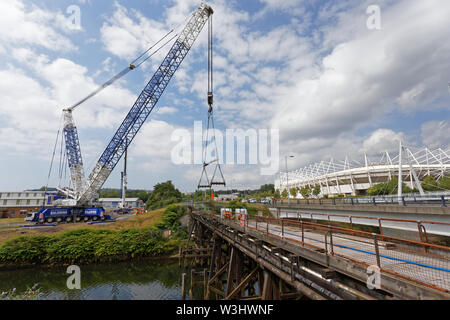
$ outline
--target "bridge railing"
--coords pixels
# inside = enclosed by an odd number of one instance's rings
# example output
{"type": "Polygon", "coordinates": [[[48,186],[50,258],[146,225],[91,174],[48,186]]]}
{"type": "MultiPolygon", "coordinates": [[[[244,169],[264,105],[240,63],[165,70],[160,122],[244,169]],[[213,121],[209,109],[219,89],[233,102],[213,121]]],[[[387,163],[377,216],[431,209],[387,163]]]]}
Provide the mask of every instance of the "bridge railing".
{"type": "Polygon", "coordinates": [[[378,270],[446,292],[450,292],[450,247],[409,240],[340,227],[287,219],[279,219],[254,216],[245,221],[244,228],[250,229],[297,243],[302,246],[317,251],[322,252],[328,256],[338,256],[367,266],[368,270],[378,270]]]}
{"type": "Polygon", "coordinates": [[[405,230],[410,230],[414,229],[417,230],[417,240],[421,242],[425,242],[429,243],[428,231],[429,225],[438,226],[443,230],[450,230],[450,223],[433,221],[423,221],[407,219],[381,218],[366,216],[349,215],[339,214],[316,213],[306,212],[286,212],[284,216],[278,216],[277,218],[297,218],[297,220],[308,218],[310,221],[317,220],[328,221],[328,223],[337,222],[349,223],[350,229],[354,229],[354,225],[364,224],[378,227],[378,233],[382,235],[384,228],[392,228],[401,230],[408,226],[405,230]],[[371,224],[368,220],[373,221],[371,224]],[[294,215],[289,217],[289,214],[294,215]]]}
{"type": "Polygon", "coordinates": [[[447,193],[432,193],[423,195],[417,194],[405,194],[399,198],[397,195],[390,195],[367,197],[355,197],[341,198],[321,199],[323,198],[315,199],[298,199],[274,200],[271,206],[284,205],[292,206],[299,205],[370,205],[374,206],[379,205],[400,205],[404,206],[411,205],[420,205],[426,204],[439,205],[443,207],[447,206],[450,199],[450,193],[446,192],[447,193]]]}

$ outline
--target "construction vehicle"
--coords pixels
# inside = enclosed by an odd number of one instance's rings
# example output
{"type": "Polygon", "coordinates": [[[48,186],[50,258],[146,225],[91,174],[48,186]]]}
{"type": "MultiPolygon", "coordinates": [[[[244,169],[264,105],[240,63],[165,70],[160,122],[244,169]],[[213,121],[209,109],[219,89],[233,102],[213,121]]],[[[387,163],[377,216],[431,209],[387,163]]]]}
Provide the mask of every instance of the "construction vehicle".
{"type": "MultiPolygon", "coordinates": [[[[70,174],[70,181],[72,188],[57,187],[59,193],[65,197],[54,201],[55,207],[51,208],[44,207],[33,215],[33,222],[50,222],[102,220],[110,218],[98,203],[98,192],[104,184],[149,115],[153,110],[168,84],[194,43],[207,21],[209,22],[209,30],[212,31],[212,23],[210,18],[213,13],[212,8],[203,2],[192,14],[184,28],[170,40],[166,44],[178,36],[162,63],[143,90],[119,127],[86,180],[84,176],[83,163],[77,129],[72,114],[74,109],[110,84],[130,71],[135,69],[152,55],[148,56],[138,64],[134,62],[142,58],[153,46],[121,72],[98,89],[76,104],[63,110],[63,130],[65,146],[65,153],[70,174]]],[[[208,102],[212,99],[208,91],[208,102]]],[[[213,32],[209,32],[210,38],[213,32]]],[[[173,31],[172,29],[165,37],[173,31]]]]}
{"type": "Polygon", "coordinates": [[[31,222],[35,222],[40,224],[45,223],[50,223],[57,222],[55,223],[70,222],[79,222],[83,221],[86,222],[91,220],[94,221],[100,220],[99,221],[111,220],[111,216],[105,213],[105,209],[101,207],[85,208],[75,208],[65,207],[60,208],[56,207],[54,208],[43,208],[37,212],[31,213],[29,217],[25,218],[25,221],[31,222]]]}

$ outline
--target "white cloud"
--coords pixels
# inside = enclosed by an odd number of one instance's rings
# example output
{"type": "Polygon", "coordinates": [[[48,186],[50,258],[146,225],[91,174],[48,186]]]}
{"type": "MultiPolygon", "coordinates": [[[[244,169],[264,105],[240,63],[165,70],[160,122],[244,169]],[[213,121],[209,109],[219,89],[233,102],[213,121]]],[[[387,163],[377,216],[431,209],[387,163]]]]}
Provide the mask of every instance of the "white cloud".
{"type": "Polygon", "coordinates": [[[262,11],[257,15],[260,16],[264,14],[269,11],[277,11],[279,10],[287,12],[292,15],[300,15],[305,14],[305,9],[303,5],[305,2],[305,0],[285,0],[281,1],[277,0],[261,0],[259,1],[265,4],[265,6],[262,11]]]}
{"type": "Polygon", "coordinates": [[[163,107],[157,107],[155,113],[159,115],[172,114],[176,113],[178,111],[177,108],[165,106],[161,106],[163,107]]]}
{"type": "Polygon", "coordinates": [[[175,143],[170,141],[172,133],[177,127],[164,121],[151,119],[151,120],[144,124],[139,133],[134,140],[132,152],[137,155],[151,159],[149,162],[150,164],[156,158],[161,158],[170,161],[170,153],[175,143]]]}
{"type": "MultiPolygon", "coordinates": [[[[436,1],[403,1],[383,10],[383,27],[381,31],[362,31],[353,38],[347,39],[335,47],[330,54],[323,58],[320,75],[310,78],[301,78],[293,82],[290,95],[282,98],[278,101],[279,111],[273,118],[272,125],[281,130],[282,138],[298,140],[314,136],[328,137],[331,144],[334,137],[340,134],[352,132],[375,121],[387,112],[396,111],[396,102],[401,102],[401,108],[411,111],[420,110],[433,110],[436,99],[443,96],[442,83],[450,71],[450,63],[448,59],[450,52],[450,28],[442,28],[449,23],[447,18],[450,14],[450,3],[436,5],[436,1]]],[[[339,25],[333,33],[340,33],[339,25]]]]}
{"type": "Polygon", "coordinates": [[[41,46],[50,50],[75,50],[76,48],[71,41],[57,30],[58,29],[64,32],[69,32],[64,29],[65,17],[59,12],[54,12],[43,10],[33,5],[31,10],[27,10],[23,2],[19,0],[0,1],[0,11],[2,14],[0,21],[0,40],[3,44],[10,45],[25,44],[41,46]]]}
{"type": "MultiPolygon", "coordinates": [[[[70,60],[61,58],[53,60],[44,55],[38,55],[30,49],[19,48],[12,51],[12,55],[20,64],[23,68],[14,67],[10,66],[0,71],[0,114],[2,121],[2,127],[0,131],[0,144],[7,149],[9,154],[27,154],[42,159],[49,159],[52,153],[54,141],[61,122],[62,109],[76,102],[100,86],[92,78],[87,75],[88,69],[70,60]]],[[[125,115],[126,111],[137,97],[127,89],[116,83],[74,111],[74,118],[79,131],[89,129],[116,128],[125,115]]],[[[89,150],[94,145],[98,145],[95,135],[86,141],[81,141],[82,150],[89,150]]]]}
{"type": "Polygon", "coordinates": [[[379,154],[385,151],[392,152],[398,151],[399,147],[399,141],[405,142],[405,135],[402,133],[393,132],[395,131],[388,129],[378,129],[371,134],[363,143],[363,147],[364,151],[368,154],[379,154]]]}
{"type": "Polygon", "coordinates": [[[441,148],[445,150],[450,144],[450,120],[444,120],[440,121],[429,121],[422,124],[421,128],[421,132],[422,140],[425,145],[430,148],[441,148]]]}
{"type": "MultiPolygon", "coordinates": [[[[169,30],[166,25],[155,20],[149,19],[138,12],[134,10],[130,10],[121,5],[116,0],[114,14],[104,22],[101,28],[101,38],[107,50],[118,57],[130,60],[135,58],[149,47],[154,44],[164,36],[169,30]]],[[[162,53],[158,53],[155,58],[161,57],[162,53]]],[[[166,41],[171,38],[169,36],[166,41]]],[[[160,45],[164,43],[163,41],[160,45]]]]}

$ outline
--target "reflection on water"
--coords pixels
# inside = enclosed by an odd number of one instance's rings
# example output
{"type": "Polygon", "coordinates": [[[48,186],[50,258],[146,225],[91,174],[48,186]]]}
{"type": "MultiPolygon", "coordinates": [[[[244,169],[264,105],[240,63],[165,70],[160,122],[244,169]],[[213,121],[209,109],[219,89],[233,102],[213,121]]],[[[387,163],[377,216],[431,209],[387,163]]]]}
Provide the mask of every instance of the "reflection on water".
{"type": "Polygon", "coordinates": [[[42,294],[40,298],[54,300],[60,299],[81,300],[174,300],[181,299],[181,289],[180,282],[182,269],[178,268],[178,261],[170,260],[159,260],[155,261],[132,262],[81,266],[81,290],[69,290],[66,285],[67,278],[71,275],[66,273],[66,268],[38,269],[28,269],[12,271],[0,271],[0,292],[10,290],[14,288],[19,292],[24,292],[28,287],[32,287],[35,283],[39,283],[42,294]]]}

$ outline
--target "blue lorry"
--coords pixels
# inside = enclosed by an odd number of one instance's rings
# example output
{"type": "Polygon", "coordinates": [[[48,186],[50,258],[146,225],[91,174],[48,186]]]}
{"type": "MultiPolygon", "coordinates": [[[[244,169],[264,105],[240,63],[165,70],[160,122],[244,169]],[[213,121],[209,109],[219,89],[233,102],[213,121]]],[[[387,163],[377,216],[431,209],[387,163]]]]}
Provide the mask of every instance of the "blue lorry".
{"type": "Polygon", "coordinates": [[[47,223],[78,222],[85,221],[83,222],[94,221],[102,221],[111,220],[111,216],[106,213],[105,209],[100,207],[82,208],[66,207],[68,208],[58,207],[53,208],[42,208],[37,212],[31,213],[26,216],[25,221],[38,223],[39,224],[47,223]]]}

